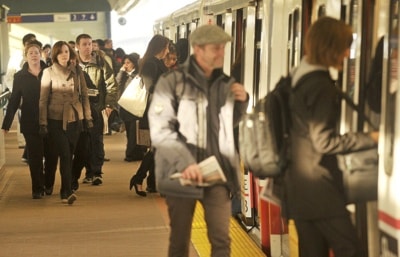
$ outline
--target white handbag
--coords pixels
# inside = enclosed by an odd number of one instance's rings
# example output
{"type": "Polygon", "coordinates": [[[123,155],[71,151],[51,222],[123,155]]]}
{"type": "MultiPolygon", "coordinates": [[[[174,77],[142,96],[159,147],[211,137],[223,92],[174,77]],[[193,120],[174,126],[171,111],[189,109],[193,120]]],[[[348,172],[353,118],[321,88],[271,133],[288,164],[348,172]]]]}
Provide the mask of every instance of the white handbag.
{"type": "Polygon", "coordinates": [[[140,118],[143,117],[147,104],[148,97],[148,93],[144,84],[142,80],[139,76],[135,76],[129,84],[123,93],[118,101],[119,106],[134,115],[140,118]]]}

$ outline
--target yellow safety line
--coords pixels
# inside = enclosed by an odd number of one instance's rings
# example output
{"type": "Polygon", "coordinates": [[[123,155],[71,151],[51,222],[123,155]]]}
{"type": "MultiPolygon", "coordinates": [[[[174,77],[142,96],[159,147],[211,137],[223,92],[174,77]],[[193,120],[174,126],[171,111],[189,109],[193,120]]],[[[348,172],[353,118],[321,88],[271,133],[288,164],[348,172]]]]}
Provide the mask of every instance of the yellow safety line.
{"type": "MultiPolygon", "coordinates": [[[[246,232],[238,223],[234,218],[231,218],[230,225],[230,235],[232,240],[231,249],[231,257],[264,257],[266,256],[262,251],[258,245],[254,242],[246,232]]],[[[192,234],[191,239],[194,246],[196,250],[200,257],[210,257],[211,248],[207,236],[207,230],[206,225],[204,219],[204,214],[202,206],[198,203],[196,207],[192,228],[192,234]]]]}

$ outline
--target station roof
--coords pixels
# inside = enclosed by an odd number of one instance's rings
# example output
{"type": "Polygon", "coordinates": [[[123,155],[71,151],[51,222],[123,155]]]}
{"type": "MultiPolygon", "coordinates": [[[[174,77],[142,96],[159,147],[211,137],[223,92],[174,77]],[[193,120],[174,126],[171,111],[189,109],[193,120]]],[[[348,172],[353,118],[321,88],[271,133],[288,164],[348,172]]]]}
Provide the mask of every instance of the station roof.
{"type": "Polygon", "coordinates": [[[114,10],[121,15],[125,14],[127,12],[139,3],[139,1],[145,1],[143,0],[0,0],[0,6],[3,5],[7,6],[10,10],[9,11],[10,14],[33,13],[51,13],[74,12],[105,12],[109,11],[114,10]]]}

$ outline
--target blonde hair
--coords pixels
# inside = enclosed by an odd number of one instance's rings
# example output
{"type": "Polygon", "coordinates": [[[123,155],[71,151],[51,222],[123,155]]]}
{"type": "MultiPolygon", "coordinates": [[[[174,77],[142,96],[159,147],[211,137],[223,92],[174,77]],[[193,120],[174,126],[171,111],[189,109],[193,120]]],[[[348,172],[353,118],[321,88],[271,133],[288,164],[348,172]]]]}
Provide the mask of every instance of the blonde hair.
{"type": "Polygon", "coordinates": [[[336,67],[341,66],[343,61],[343,55],[347,49],[349,49],[353,41],[352,28],[344,22],[330,17],[322,17],[315,22],[314,22],[307,32],[305,40],[305,50],[309,63],[312,64],[336,67]]]}

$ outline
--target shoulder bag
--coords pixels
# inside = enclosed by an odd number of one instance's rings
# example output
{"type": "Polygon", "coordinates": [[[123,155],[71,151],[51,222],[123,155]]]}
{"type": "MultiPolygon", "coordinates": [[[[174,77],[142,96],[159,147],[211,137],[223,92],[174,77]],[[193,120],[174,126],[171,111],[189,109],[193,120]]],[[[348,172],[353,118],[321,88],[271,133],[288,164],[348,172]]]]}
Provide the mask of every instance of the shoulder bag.
{"type": "Polygon", "coordinates": [[[142,79],[138,75],[134,78],[133,78],[123,93],[118,101],[119,106],[134,115],[140,118],[143,117],[147,105],[148,97],[148,93],[142,79]]]}
{"type": "MultiPolygon", "coordinates": [[[[347,203],[351,204],[356,203],[360,203],[377,200],[378,178],[378,154],[377,147],[375,147],[370,149],[353,152],[341,155],[338,155],[338,164],[343,173],[344,188],[347,199],[347,203]]],[[[362,119],[369,124],[372,128],[376,130],[375,126],[371,121],[359,108],[352,100],[349,96],[337,88],[341,97],[345,100],[348,105],[357,112],[362,119]]]]}

